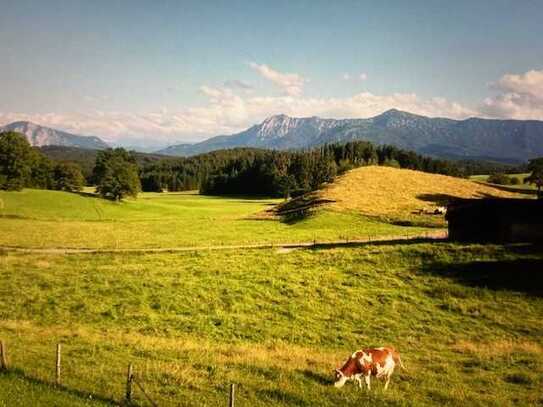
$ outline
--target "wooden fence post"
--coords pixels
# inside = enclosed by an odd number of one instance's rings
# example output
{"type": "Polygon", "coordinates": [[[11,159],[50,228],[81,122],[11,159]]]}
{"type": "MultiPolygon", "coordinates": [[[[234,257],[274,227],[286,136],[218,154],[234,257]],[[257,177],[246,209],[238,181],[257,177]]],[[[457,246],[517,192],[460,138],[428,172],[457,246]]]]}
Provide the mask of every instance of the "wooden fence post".
{"type": "Polygon", "coordinates": [[[61,383],[61,345],[62,344],[58,343],[56,349],[56,369],[55,382],[58,387],[61,383]]]}
{"type": "Polygon", "coordinates": [[[229,407],[234,407],[235,405],[235,384],[231,384],[230,387],[230,388],[229,407]]]}
{"type": "Polygon", "coordinates": [[[130,403],[132,399],[132,387],[134,378],[133,371],[133,366],[131,362],[128,366],[127,376],[126,387],[126,392],[125,399],[127,403],[130,403]]]}
{"type": "Polygon", "coordinates": [[[7,359],[7,350],[4,341],[0,341],[0,369],[5,370],[9,369],[8,368],[7,359]]]}

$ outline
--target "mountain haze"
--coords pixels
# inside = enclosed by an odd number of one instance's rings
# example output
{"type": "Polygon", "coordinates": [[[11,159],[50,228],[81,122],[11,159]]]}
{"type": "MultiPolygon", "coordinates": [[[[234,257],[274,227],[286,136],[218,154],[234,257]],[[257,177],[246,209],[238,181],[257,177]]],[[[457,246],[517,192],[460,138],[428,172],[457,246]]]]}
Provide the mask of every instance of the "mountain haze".
{"type": "Polygon", "coordinates": [[[393,109],[372,118],[364,119],[324,119],[316,117],[294,118],[284,115],[272,116],[242,132],[228,136],[219,136],[194,144],[181,144],[158,151],[163,154],[186,156],[227,148],[242,147],[256,147],[274,149],[285,149],[308,148],[334,142],[345,142],[355,140],[366,140],[378,144],[388,144],[420,153],[443,158],[458,158],[489,159],[501,161],[520,162],[543,155],[543,122],[532,120],[498,120],[474,118],[463,120],[456,120],[444,118],[430,118],[393,109]]]}
{"type": "Polygon", "coordinates": [[[54,146],[76,147],[88,149],[105,149],[109,147],[106,143],[99,138],[94,136],[82,136],[42,126],[26,121],[14,122],[0,128],[0,131],[11,131],[20,133],[26,136],[29,143],[33,146],[38,147],[56,145],[54,146]]]}

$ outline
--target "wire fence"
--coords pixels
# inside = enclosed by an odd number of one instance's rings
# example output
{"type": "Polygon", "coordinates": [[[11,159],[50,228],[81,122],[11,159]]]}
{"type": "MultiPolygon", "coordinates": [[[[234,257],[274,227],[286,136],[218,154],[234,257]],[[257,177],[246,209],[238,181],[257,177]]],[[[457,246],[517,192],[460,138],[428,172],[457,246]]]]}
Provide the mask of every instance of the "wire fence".
{"type": "MultiPolygon", "coordinates": [[[[0,372],[9,372],[19,375],[23,378],[48,385],[57,390],[70,392],[86,398],[124,406],[153,406],[190,404],[183,401],[181,392],[173,390],[182,387],[184,383],[179,379],[183,373],[183,367],[172,362],[139,358],[135,358],[124,366],[118,361],[105,361],[100,358],[99,351],[91,348],[86,350],[92,358],[85,358],[84,363],[80,357],[81,349],[73,349],[65,344],[57,343],[54,347],[49,343],[32,350],[16,338],[12,341],[0,340],[0,372]],[[167,396],[163,395],[165,387],[167,396]]],[[[222,397],[222,405],[235,406],[235,385],[230,383],[230,391],[222,397]]]]}

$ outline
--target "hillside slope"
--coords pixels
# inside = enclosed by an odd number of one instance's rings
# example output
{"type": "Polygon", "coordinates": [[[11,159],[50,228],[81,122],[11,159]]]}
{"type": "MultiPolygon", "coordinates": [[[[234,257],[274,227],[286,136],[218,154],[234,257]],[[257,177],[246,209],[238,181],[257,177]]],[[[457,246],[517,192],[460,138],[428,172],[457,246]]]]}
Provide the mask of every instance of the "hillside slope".
{"type": "Polygon", "coordinates": [[[445,226],[444,217],[426,214],[418,212],[431,212],[438,206],[445,205],[452,198],[515,197],[524,197],[523,195],[498,189],[491,186],[459,178],[410,170],[379,166],[367,166],[352,170],[337,178],[335,182],[327,186],[322,190],[292,201],[279,207],[279,214],[284,210],[293,210],[298,206],[307,207],[313,203],[337,210],[344,211],[354,211],[367,216],[375,217],[391,222],[407,222],[424,225],[445,226]]]}

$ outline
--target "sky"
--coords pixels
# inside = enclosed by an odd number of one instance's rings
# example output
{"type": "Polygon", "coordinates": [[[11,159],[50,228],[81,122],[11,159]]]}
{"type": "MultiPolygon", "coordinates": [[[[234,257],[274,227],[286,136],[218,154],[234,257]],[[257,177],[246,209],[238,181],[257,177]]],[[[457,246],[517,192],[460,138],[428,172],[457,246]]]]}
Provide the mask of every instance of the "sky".
{"type": "Polygon", "coordinates": [[[161,145],[200,141],[211,136],[239,132],[279,112],[297,117],[366,118],[394,108],[424,115],[461,119],[475,116],[492,118],[543,119],[543,0],[535,0],[333,1],[308,0],[270,1],[69,0],[0,0],[0,126],[19,119],[84,135],[96,135],[109,142],[130,145],[161,145]]]}

